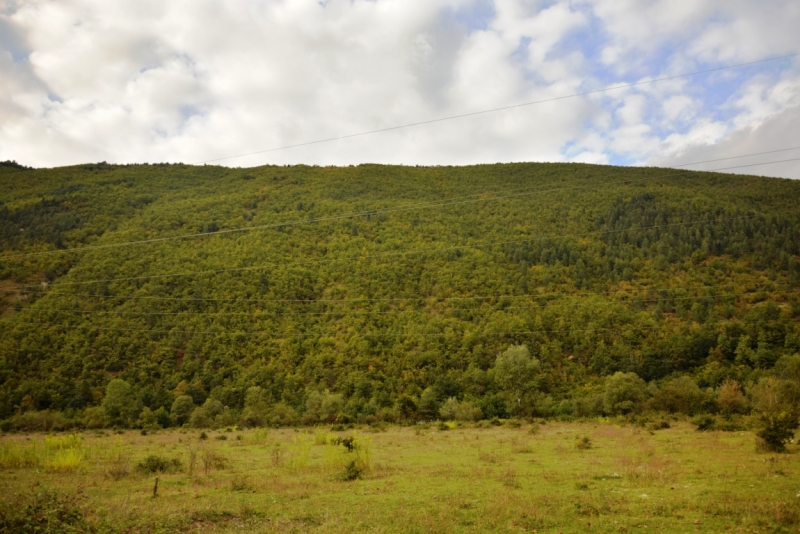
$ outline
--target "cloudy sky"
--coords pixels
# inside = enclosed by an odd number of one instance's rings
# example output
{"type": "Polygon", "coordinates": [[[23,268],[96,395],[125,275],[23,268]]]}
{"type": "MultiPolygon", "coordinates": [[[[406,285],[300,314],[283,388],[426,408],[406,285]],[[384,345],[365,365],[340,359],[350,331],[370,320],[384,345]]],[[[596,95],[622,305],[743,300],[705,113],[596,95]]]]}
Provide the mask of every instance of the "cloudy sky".
{"type": "MultiPolygon", "coordinates": [[[[799,53],[800,2],[784,0],[212,0],[0,0],[0,158],[35,166],[55,166],[94,161],[195,163],[389,127],[799,53]]],[[[799,147],[791,150],[700,165],[692,168],[712,169],[800,157],[800,56],[342,140],[221,160],[216,163],[248,167],[267,163],[348,164],[367,162],[411,164],[462,164],[516,161],[579,161],[592,163],[670,165],[799,147]]],[[[800,178],[799,161],[743,168],[739,172],[800,178]]]]}

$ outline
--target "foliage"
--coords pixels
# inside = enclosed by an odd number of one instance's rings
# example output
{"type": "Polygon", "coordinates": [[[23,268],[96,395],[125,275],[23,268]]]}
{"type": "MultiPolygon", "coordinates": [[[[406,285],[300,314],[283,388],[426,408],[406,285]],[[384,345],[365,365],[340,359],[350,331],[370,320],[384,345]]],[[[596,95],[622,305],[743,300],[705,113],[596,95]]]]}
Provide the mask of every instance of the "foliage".
{"type": "Polygon", "coordinates": [[[79,468],[86,455],[86,451],[82,437],[74,434],[63,436],[46,436],[44,446],[45,462],[45,468],[49,471],[66,473],[73,472],[79,468]]]}
{"type": "Polygon", "coordinates": [[[720,387],[717,396],[716,402],[720,412],[725,415],[738,414],[746,413],[748,406],[747,398],[745,396],[739,383],[733,379],[726,379],[720,387]]]}
{"type": "Polygon", "coordinates": [[[180,471],[182,468],[182,462],[177,458],[168,458],[152,454],[146,457],[139,462],[136,467],[137,470],[142,473],[164,473],[180,471]]]}
{"type": "Polygon", "coordinates": [[[0,532],[64,534],[97,532],[97,528],[86,519],[78,501],[77,497],[63,495],[47,490],[38,490],[28,495],[17,495],[14,499],[0,500],[0,532]]]}
{"type": "Polygon", "coordinates": [[[646,383],[634,373],[629,373],[617,372],[613,375],[605,379],[604,400],[604,408],[607,413],[614,415],[627,414],[637,412],[642,410],[646,396],[646,383]]]}
{"type": "Polygon", "coordinates": [[[782,452],[785,448],[786,443],[793,439],[795,431],[800,427],[800,387],[797,383],[772,377],[763,377],[752,390],[753,403],[755,411],[759,414],[761,425],[756,434],[762,442],[763,448],[769,451],[782,452]]]}
{"type": "Polygon", "coordinates": [[[132,388],[126,381],[116,378],[109,381],[106,387],[106,393],[102,403],[103,412],[108,426],[129,426],[131,413],[135,410],[135,399],[132,388]]]}
{"type": "Polygon", "coordinates": [[[655,395],[652,401],[652,406],[658,410],[674,413],[683,413],[689,415],[693,415],[703,408],[707,398],[705,394],[689,376],[682,376],[665,383],[655,395]]]}
{"type": "Polygon", "coordinates": [[[522,400],[525,395],[536,388],[535,379],[540,367],[539,361],[535,358],[531,358],[528,348],[524,345],[515,345],[508,348],[497,357],[494,371],[498,385],[511,395],[512,404],[517,414],[522,414],[523,409],[522,400]]]}
{"type": "Polygon", "coordinates": [[[172,420],[174,424],[181,426],[189,421],[191,415],[195,409],[194,402],[191,396],[187,395],[181,395],[176,398],[171,407],[170,414],[172,420]]]}
{"type": "Polygon", "coordinates": [[[18,431],[113,427],[160,428],[186,424],[199,427],[410,422],[446,417],[461,420],[515,416],[582,417],[623,414],[645,408],[646,394],[607,403],[608,376],[634,374],[652,385],[652,408],[680,412],[746,413],[750,408],[725,382],[735,380],[743,391],[765,375],[800,382],[800,301],[794,289],[800,281],[800,183],[792,180],[575,164],[518,164],[459,167],[408,167],[369,165],[350,167],[268,166],[250,169],[179,165],[113,165],[102,163],[52,169],[23,169],[8,163],[0,170],[0,429],[18,431]],[[113,244],[144,240],[148,243],[118,247],[113,244]],[[202,237],[171,239],[200,231],[202,237]]]}

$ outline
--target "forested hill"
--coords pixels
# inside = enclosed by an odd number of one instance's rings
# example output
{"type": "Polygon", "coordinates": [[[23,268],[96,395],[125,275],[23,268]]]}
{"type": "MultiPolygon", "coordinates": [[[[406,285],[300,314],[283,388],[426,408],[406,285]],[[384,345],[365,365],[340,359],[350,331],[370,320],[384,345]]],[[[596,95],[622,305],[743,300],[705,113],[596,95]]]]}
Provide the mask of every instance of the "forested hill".
{"type": "Polygon", "coordinates": [[[103,164],[36,170],[4,163],[0,169],[0,420],[49,410],[78,425],[183,423],[194,405],[206,404],[209,416],[260,424],[334,419],[432,419],[452,397],[475,417],[564,414],[591,415],[611,410],[599,400],[606,375],[632,371],[648,383],[649,398],[676,376],[688,375],[700,391],[712,392],[728,378],[746,386],[800,350],[800,181],[669,170],[569,164],[505,164],[462,167],[411,167],[368,165],[352,167],[267,166],[240,170],[213,166],[103,164]],[[526,382],[496,367],[499,353],[523,344],[529,352],[526,382]],[[127,401],[121,410],[106,398],[112,392],[127,401]],[[192,400],[176,412],[176,398],[192,400]]]}

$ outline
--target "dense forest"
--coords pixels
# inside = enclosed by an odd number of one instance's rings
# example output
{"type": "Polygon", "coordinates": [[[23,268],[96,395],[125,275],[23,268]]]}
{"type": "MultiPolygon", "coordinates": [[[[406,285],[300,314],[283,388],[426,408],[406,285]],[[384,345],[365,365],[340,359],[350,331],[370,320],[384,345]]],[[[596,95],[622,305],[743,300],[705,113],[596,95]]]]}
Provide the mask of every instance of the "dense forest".
{"type": "Polygon", "coordinates": [[[296,424],[527,417],[576,417],[661,412],[743,414],[757,408],[760,388],[777,391],[782,407],[800,400],[800,181],[659,169],[567,164],[504,164],[463,167],[416,167],[365,165],[346,167],[274,166],[240,169],[213,166],[96,164],[50,169],[31,169],[8,162],[0,166],[0,412],[3,428],[132,427],[296,424]]]}

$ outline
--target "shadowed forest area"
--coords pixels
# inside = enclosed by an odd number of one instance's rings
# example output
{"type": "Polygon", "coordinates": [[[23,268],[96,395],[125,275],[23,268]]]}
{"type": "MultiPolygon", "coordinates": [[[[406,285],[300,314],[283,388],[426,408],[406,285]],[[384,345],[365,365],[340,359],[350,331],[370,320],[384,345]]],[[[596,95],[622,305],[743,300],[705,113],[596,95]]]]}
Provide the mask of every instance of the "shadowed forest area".
{"type": "Polygon", "coordinates": [[[578,164],[505,164],[464,167],[412,167],[369,165],[350,167],[269,166],[243,169],[210,166],[97,164],[50,169],[31,169],[6,163],[0,167],[0,415],[3,431],[132,428],[379,424],[439,420],[473,421],[529,417],[569,419],[609,416],[652,422],[667,413],[689,415],[700,429],[756,429],[764,447],[779,451],[793,438],[800,400],[800,183],[789,180],[647,168],[624,168],[578,164]]]}

